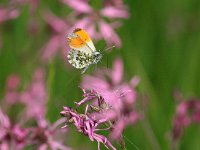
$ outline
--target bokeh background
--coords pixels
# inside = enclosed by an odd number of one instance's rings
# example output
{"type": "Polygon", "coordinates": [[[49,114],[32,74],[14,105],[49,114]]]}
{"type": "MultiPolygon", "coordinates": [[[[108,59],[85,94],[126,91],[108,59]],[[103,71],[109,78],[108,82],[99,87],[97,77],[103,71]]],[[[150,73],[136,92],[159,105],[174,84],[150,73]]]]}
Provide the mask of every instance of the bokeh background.
{"type": "MultiPolygon", "coordinates": [[[[116,57],[122,58],[124,65],[124,80],[128,80],[135,75],[138,75],[141,79],[137,90],[148,97],[144,119],[126,129],[124,134],[131,142],[125,140],[128,150],[132,149],[147,150],[167,150],[171,149],[170,133],[172,129],[172,124],[173,118],[177,104],[173,96],[175,90],[180,91],[185,98],[190,97],[200,97],[200,16],[200,0],[152,0],[148,1],[134,0],[125,0],[124,4],[128,6],[127,10],[129,15],[128,19],[121,19],[122,25],[115,30],[121,39],[122,45],[120,48],[115,48],[105,54],[102,61],[96,66],[92,66],[87,70],[86,74],[92,74],[97,69],[103,67],[111,68],[113,62],[116,57]]],[[[82,76],[79,70],[74,69],[68,63],[61,49],[52,57],[47,60],[41,60],[44,46],[53,37],[55,33],[45,20],[45,13],[49,11],[60,18],[71,19],[69,15],[73,9],[61,2],[48,0],[35,2],[33,0],[27,1],[17,2],[13,5],[11,1],[1,0],[0,6],[9,10],[17,9],[18,13],[11,17],[0,22],[0,98],[2,101],[6,90],[6,82],[9,75],[16,74],[21,78],[19,90],[23,90],[31,80],[35,70],[39,67],[45,69],[45,83],[48,91],[47,116],[50,122],[54,122],[61,117],[59,113],[64,105],[74,106],[74,101],[82,99],[82,93],[79,87],[82,80],[82,76]]],[[[184,132],[179,143],[179,149],[184,150],[200,150],[200,145],[199,139],[200,133],[200,129],[198,124],[191,124],[184,132]]],[[[88,138],[78,133],[72,128],[66,137],[67,145],[75,149],[97,149],[97,142],[90,142],[88,138]]],[[[107,47],[104,39],[99,40],[93,40],[97,49],[103,49],[107,47]]],[[[101,2],[97,0],[90,0],[89,3],[92,7],[97,9],[101,7],[101,2]]],[[[60,38],[61,42],[67,45],[66,37],[60,38]]],[[[66,45],[66,54],[68,48],[66,45]]],[[[67,35],[67,32],[62,35],[67,35]]]]}

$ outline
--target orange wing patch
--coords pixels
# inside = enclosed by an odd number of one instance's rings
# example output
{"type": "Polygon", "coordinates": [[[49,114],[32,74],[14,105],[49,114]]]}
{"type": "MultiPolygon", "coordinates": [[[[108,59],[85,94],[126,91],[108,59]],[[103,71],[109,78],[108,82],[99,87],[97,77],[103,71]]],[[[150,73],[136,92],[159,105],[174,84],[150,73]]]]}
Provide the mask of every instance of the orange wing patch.
{"type": "Polygon", "coordinates": [[[74,32],[75,34],[79,36],[82,40],[86,42],[91,41],[91,40],[88,34],[85,30],[78,28],[79,29],[75,29],[74,32]]]}
{"type": "Polygon", "coordinates": [[[86,42],[85,42],[79,37],[75,38],[68,38],[68,42],[70,46],[71,47],[76,48],[80,48],[86,45],[86,42]]]}
{"type": "Polygon", "coordinates": [[[78,28],[74,30],[72,34],[73,35],[71,35],[67,38],[68,40],[69,46],[75,48],[80,48],[86,45],[86,42],[91,41],[90,37],[89,36],[86,31],[85,31],[82,29],[78,28]]]}

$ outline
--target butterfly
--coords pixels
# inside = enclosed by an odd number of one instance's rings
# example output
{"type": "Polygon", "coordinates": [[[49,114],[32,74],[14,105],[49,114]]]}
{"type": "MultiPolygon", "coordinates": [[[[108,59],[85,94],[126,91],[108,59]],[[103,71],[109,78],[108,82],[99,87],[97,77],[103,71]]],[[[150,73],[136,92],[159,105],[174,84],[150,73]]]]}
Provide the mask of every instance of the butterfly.
{"type": "Polygon", "coordinates": [[[82,69],[82,74],[86,71],[91,64],[96,64],[101,60],[102,56],[102,54],[96,50],[96,49],[89,35],[85,30],[80,28],[75,28],[72,33],[70,33],[67,37],[67,39],[70,49],[68,53],[68,60],[70,64],[74,67],[78,69],[82,69]]]}

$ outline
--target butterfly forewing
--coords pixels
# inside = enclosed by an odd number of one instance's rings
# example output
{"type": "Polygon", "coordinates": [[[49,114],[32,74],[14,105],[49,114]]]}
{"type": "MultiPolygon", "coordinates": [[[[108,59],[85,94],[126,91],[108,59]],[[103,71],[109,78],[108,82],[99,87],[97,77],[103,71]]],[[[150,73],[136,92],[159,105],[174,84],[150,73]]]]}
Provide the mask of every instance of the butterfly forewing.
{"type": "Polygon", "coordinates": [[[82,29],[78,28],[79,29],[76,29],[70,34],[69,35],[67,39],[68,39],[68,41],[70,48],[77,50],[82,51],[86,53],[91,53],[96,51],[96,49],[91,39],[86,31],[82,29]]]}

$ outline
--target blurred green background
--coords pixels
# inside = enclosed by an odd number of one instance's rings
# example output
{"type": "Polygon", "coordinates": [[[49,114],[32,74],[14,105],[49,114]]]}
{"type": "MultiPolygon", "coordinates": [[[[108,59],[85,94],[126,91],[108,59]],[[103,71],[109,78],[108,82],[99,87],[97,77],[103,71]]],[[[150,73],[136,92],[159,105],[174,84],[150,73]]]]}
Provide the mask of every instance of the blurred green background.
{"type": "MultiPolygon", "coordinates": [[[[169,139],[173,116],[175,112],[176,103],[173,97],[174,90],[177,89],[181,91],[185,97],[195,96],[200,97],[200,23],[200,0],[152,0],[148,1],[134,0],[126,0],[125,3],[129,6],[130,18],[123,21],[123,24],[117,31],[122,40],[123,46],[119,50],[115,49],[105,57],[98,67],[105,66],[106,63],[110,69],[114,59],[118,56],[123,59],[125,69],[124,74],[124,79],[129,80],[132,76],[136,75],[140,76],[141,80],[138,88],[139,92],[148,95],[148,104],[145,119],[134,125],[126,129],[124,134],[134,145],[125,140],[128,150],[138,149],[141,150],[166,150],[170,149],[170,139],[169,139]]],[[[64,5],[56,1],[47,0],[40,2],[39,8],[35,15],[40,27],[39,32],[35,35],[30,35],[27,31],[27,26],[29,19],[28,7],[22,7],[20,16],[16,19],[7,21],[0,25],[0,30],[2,45],[0,52],[0,98],[3,98],[7,76],[13,73],[20,75],[24,87],[31,79],[33,71],[39,66],[46,68],[46,81],[49,93],[48,110],[47,117],[53,122],[60,118],[59,112],[61,111],[63,105],[74,106],[73,102],[82,98],[79,86],[82,78],[79,71],[73,70],[67,68],[65,62],[59,55],[53,59],[48,64],[44,64],[39,61],[40,49],[51,35],[41,16],[41,9],[48,8],[58,16],[62,16],[70,10],[64,5]]],[[[186,129],[180,142],[179,149],[184,150],[192,149],[193,150],[200,150],[200,144],[199,140],[200,134],[200,130],[199,125],[193,125],[186,129]]],[[[89,141],[89,139],[73,130],[70,130],[67,140],[68,145],[75,149],[97,149],[97,143],[89,141]]],[[[101,41],[95,44],[98,50],[104,46],[105,43],[101,41]]],[[[88,69],[87,73],[92,73],[95,67],[88,69]]]]}

